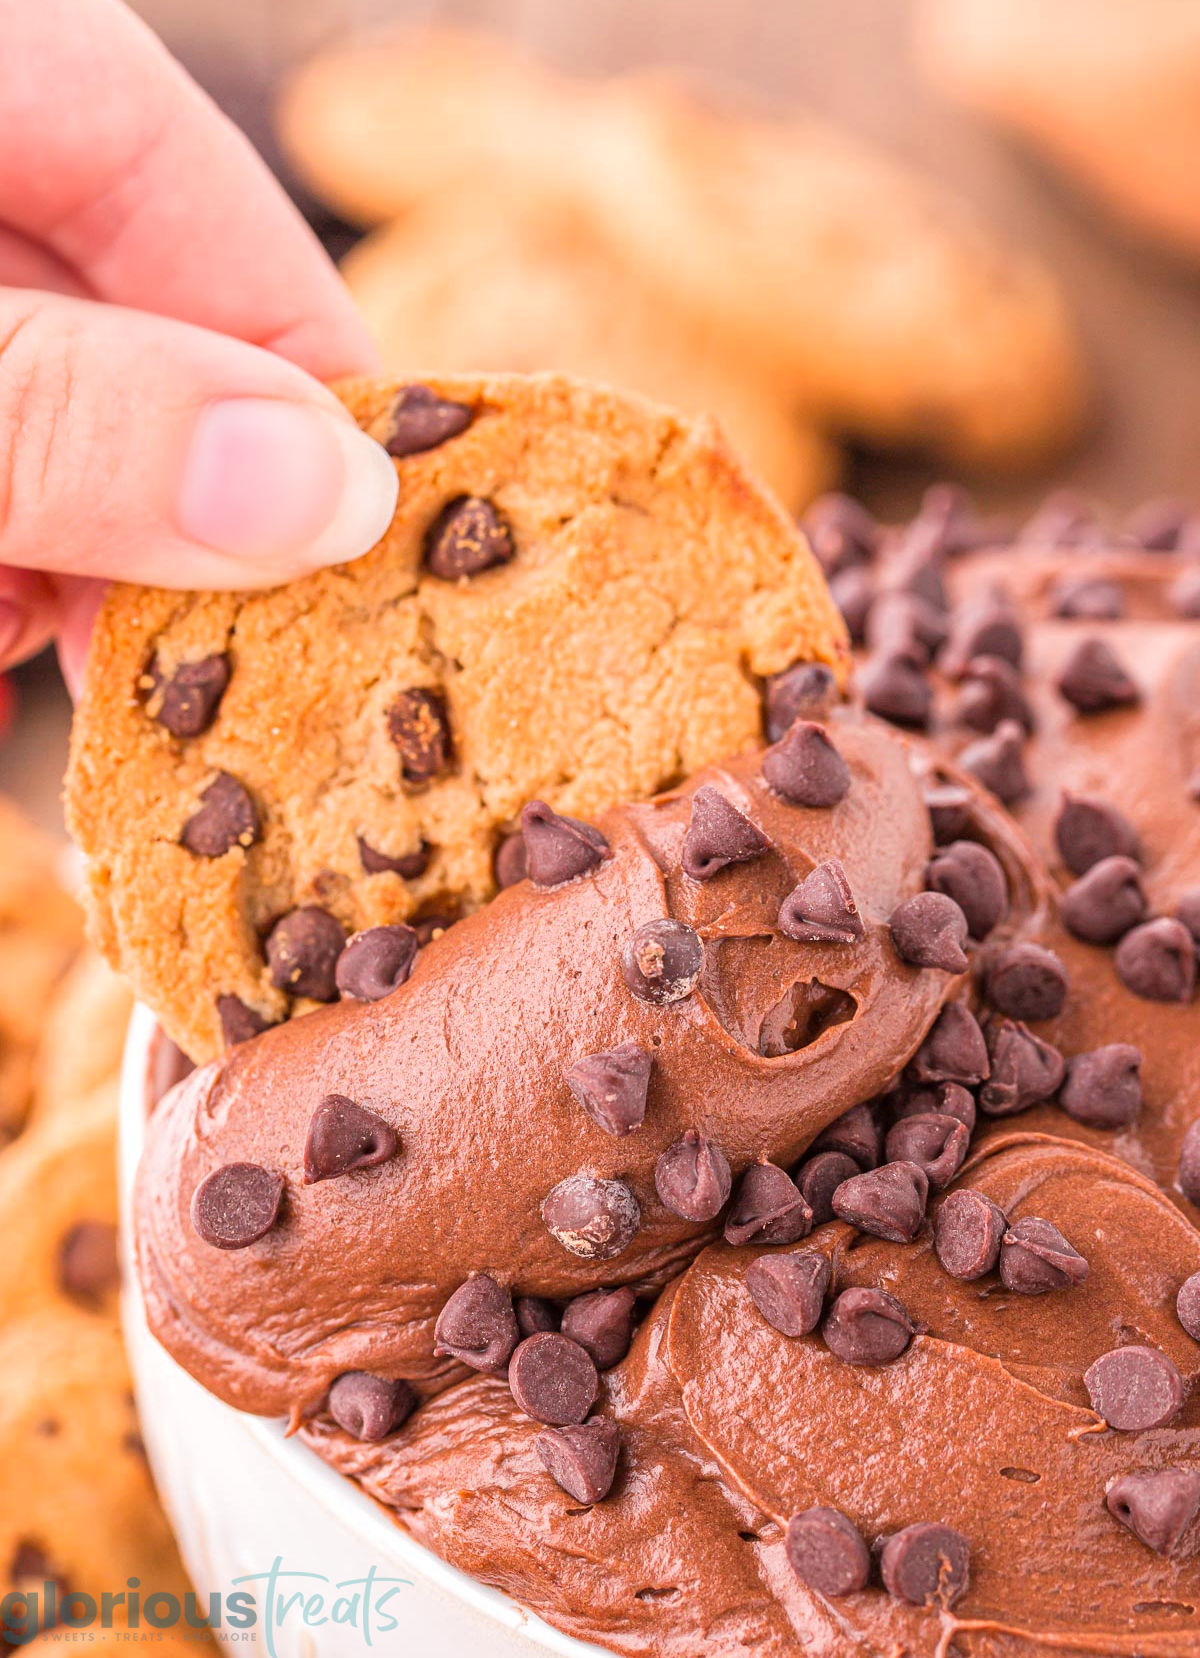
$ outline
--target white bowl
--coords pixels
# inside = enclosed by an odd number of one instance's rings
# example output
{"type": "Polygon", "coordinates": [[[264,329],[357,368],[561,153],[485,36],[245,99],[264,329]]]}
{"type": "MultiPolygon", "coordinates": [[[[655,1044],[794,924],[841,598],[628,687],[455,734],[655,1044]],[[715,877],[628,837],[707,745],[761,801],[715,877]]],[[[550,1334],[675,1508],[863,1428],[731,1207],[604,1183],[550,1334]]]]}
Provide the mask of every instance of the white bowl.
{"type": "MultiPolygon", "coordinates": [[[[205,1605],[210,1594],[254,1593],[257,1617],[253,1630],[219,1629],[221,1638],[261,1650],[271,1658],[360,1658],[369,1645],[403,1651],[414,1658],[529,1658],[536,1652],[603,1658],[602,1649],[560,1634],[510,1599],[450,1566],[406,1535],[384,1510],[295,1439],[286,1439],[281,1424],[235,1411],[209,1394],[170,1358],[148,1331],[136,1279],[127,1262],[123,1320],[147,1452],[189,1573],[205,1605]],[[282,1619],[267,1619],[266,1575],[278,1560],[281,1572],[308,1575],[278,1578],[278,1594],[291,1602],[282,1619]],[[360,1611],[357,1623],[317,1622],[339,1596],[348,1599],[358,1592],[360,1611]],[[373,1603],[382,1609],[368,1636],[363,1627],[361,1584],[374,1569],[373,1603]],[[295,1596],[323,1598],[308,1620],[295,1596]]],[[[147,1009],[137,1007],[127,1035],[121,1090],[120,1176],[127,1253],[130,1193],[144,1135],[154,1019],[147,1009]]]]}

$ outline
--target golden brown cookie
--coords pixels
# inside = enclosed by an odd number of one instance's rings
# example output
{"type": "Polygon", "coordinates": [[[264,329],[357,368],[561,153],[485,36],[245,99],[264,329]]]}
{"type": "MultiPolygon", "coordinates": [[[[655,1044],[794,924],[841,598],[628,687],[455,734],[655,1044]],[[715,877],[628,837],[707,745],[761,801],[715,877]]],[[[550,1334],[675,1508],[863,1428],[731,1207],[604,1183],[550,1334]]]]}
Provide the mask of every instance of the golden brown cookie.
{"type": "Polygon", "coordinates": [[[114,587],[98,620],[75,730],[66,801],[72,828],[87,855],[95,939],[176,1041],[197,1060],[287,1014],[336,997],[332,964],[347,933],[373,925],[440,916],[489,897],[498,835],[534,797],[582,817],[619,798],[642,796],[761,735],[761,679],[803,659],[845,667],[846,638],[812,556],[782,511],[743,471],[714,425],[563,378],[513,376],[402,386],[377,380],[349,385],[343,395],[362,425],[399,456],[400,501],[391,530],[367,557],[266,594],[193,594],[114,587]]]}
{"type": "Polygon", "coordinates": [[[96,952],[85,949],[62,980],[47,1010],[35,1070],[34,1100],[29,1120],[30,1129],[66,1119],[77,1120],[100,1090],[115,1095],[132,1001],[128,988],[96,952]]]}
{"type": "Polygon", "coordinates": [[[390,371],[407,375],[435,364],[440,371],[527,371],[553,369],[641,393],[692,414],[713,413],[720,419],[734,445],[792,509],[801,510],[837,472],[838,456],[833,443],[795,413],[794,398],[772,366],[731,351],[723,336],[697,314],[681,312],[668,291],[640,280],[580,204],[549,189],[501,188],[461,183],[427,198],[402,219],[376,231],[350,251],[342,271],[390,371]]]}

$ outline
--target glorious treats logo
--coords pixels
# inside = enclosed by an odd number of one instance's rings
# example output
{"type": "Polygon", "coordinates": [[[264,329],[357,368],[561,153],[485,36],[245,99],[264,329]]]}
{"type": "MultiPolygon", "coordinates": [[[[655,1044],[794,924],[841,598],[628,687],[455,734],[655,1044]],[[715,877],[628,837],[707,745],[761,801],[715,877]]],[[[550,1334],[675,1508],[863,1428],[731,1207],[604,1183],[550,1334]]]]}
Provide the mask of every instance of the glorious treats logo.
{"type": "Polygon", "coordinates": [[[36,1636],[85,1643],[100,1630],[123,1642],[151,1643],[165,1630],[178,1635],[217,1633],[223,1641],[261,1642],[270,1658],[278,1658],[277,1639],[286,1632],[334,1625],[356,1630],[368,1648],[400,1627],[400,1596],[412,1584],[410,1579],[381,1575],[373,1565],[362,1576],[336,1581],[324,1573],[287,1566],[278,1556],[266,1571],[242,1574],[232,1579],[228,1592],[178,1595],[165,1591],[147,1591],[136,1576],[128,1579],[123,1590],[92,1596],[47,1577],[40,1587],[11,1591],[0,1598],[0,1645],[22,1646],[36,1636]]]}

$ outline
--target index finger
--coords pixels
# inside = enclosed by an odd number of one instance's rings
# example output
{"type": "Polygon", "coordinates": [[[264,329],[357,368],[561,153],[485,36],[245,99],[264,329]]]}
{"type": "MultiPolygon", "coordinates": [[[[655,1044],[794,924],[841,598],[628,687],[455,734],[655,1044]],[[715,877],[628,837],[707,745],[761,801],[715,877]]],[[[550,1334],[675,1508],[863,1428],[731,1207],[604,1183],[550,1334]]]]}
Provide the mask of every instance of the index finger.
{"type": "Polygon", "coordinates": [[[0,0],[0,221],[36,240],[77,271],[95,297],[189,321],[275,350],[321,378],[373,369],[376,355],[340,279],[304,222],[245,138],[183,71],[149,29],[116,0],[0,0]]]}

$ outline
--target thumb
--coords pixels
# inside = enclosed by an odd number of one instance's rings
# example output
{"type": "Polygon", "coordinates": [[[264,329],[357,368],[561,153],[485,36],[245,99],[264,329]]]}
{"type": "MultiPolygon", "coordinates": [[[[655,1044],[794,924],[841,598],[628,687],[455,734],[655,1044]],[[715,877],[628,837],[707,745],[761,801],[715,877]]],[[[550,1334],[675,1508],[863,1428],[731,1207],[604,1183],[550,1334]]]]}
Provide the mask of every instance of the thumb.
{"type": "Polygon", "coordinates": [[[36,292],[0,289],[0,565],[182,588],[265,587],[363,554],[384,534],[396,505],[397,473],[386,451],[363,433],[333,395],[290,363],[256,347],[169,319],[36,292]]]}

